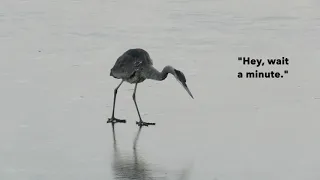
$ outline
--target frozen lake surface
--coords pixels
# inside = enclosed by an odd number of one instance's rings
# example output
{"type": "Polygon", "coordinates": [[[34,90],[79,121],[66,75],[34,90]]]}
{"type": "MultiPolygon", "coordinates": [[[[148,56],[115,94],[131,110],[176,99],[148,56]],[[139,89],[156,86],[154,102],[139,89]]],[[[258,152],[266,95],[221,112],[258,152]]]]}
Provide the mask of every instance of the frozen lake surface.
{"type": "Polygon", "coordinates": [[[0,82],[1,86],[0,101],[0,180],[89,180],[135,179],[254,180],[320,180],[320,121],[320,97],[319,74],[320,60],[320,2],[313,0],[246,1],[226,0],[155,0],[121,1],[98,0],[2,0],[0,8],[0,82]],[[107,118],[112,115],[113,91],[120,81],[109,76],[111,68],[119,56],[128,48],[141,47],[149,52],[156,68],[160,70],[166,65],[171,65],[184,73],[189,87],[195,99],[191,99],[182,87],[171,75],[163,82],[148,80],[138,85],[137,100],[143,120],[157,124],[140,130],[134,123],[139,119],[132,99],[134,85],[125,83],[120,87],[117,98],[116,117],[126,119],[127,124],[116,124],[114,134],[110,124],[106,124],[107,118]],[[289,58],[289,65],[273,67],[245,67],[238,60],[239,56],[258,58],[289,58]],[[282,79],[238,79],[238,71],[256,71],[289,71],[282,79]]]}

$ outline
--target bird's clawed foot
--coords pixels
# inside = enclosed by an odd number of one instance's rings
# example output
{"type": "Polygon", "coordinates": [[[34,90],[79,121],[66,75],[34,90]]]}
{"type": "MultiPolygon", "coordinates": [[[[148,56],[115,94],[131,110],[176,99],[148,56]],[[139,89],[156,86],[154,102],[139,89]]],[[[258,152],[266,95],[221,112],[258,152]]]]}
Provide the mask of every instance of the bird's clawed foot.
{"type": "Polygon", "coordinates": [[[116,117],[111,117],[110,119],[109,117],[107,123],[113,123],[111,124],[120,123],[126,123],[126,120],[120,119],[114,118],[116,117]]]}
{"type": "Polygon", "coordinates": [[[140,121],[135,123],[137,124],[137,125],[141,127],[143,126],[156,125],[155,123],[152,123],[140,121]]]}

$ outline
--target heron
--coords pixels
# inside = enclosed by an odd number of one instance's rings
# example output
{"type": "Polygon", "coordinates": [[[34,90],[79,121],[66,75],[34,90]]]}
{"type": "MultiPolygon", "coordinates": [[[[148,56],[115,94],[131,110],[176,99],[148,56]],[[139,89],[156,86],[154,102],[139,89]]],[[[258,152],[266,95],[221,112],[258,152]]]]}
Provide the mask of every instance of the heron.
{"type": "Polygon", "coordinates": [[[186,83],[186,79],[184,74],[180,71],[176,69],[169,65],[164,67],[160,73],[156,68],[153,67],[153,62],[149,54],[146,50],[139,48],[133,48],[135,49],[130,49],[126,51],[118,58],[113,66],[110,71],[110,76],[111,76],[117,79],[121,79],[120,83],[114,90],[114,94],[112,116],[108,119],[107,123],[126,123],[126,120],[122,119],[115,118],[115,106],[117,93],[120,86],[125,82],[132,84],[135,84],[134,91],[132,96],[139,118],[139,122],[136,120],[136,124],[141,127],[142,126],[155,125],[155,123],[144,122],[141,117],[138,106],[136,101],[136,97],[137,85],[143,82],[147,79],[155,80],[157,81],[161,81],[166,79],[169,73],[173,75],[176,79],[184,88],[193,99],[193,96],[188,87],[186,83]]]}

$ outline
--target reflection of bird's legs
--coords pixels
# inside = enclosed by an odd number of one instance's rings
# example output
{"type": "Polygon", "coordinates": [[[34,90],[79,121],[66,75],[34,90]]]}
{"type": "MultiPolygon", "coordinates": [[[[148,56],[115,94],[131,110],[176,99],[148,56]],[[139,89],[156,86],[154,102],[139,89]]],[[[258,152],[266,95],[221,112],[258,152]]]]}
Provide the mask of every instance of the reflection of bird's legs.
{"type": "Polygon", "coordinates": [[[139,128],[139,130],[135,138],[134,143],[133,149],[136,149],[138,139],[139,139],[140,134],[142,127],[141,125],[139,128]]]}
{"type": "Polygon", "coordinates": [[[136,101],[136,91],[138,83],[136,83],[135,86],[134,91],[132,97],[133,97],[133,101],[134,101],[137,112],[139,116],[140,121],[135,123],[137,124],[137,125],[141,127],[142,126],[155,125],[155,123],[150,123],[142,121],[142,119],[140,115],[140,114],[136,101]]]}
{"type": "Polygon", "coordinates": [[[114,146],[114,150],[116,150],[116,138],[114,124],[112,124],[112,125],[113,138],[114,146]]]}
{"type": "Polygon", "coordinates": [[[115,107],[116,97],[118,89],[124,81],[122,80],[120,84],[114,89],[114,96],[113,107],[112,116],[110,119],[109,117],[107,123],[111,123],[113,124],[118,122],[125,123],[126,123],[126,120],[124,120],[118,119],[114,117],[115,107]]]}

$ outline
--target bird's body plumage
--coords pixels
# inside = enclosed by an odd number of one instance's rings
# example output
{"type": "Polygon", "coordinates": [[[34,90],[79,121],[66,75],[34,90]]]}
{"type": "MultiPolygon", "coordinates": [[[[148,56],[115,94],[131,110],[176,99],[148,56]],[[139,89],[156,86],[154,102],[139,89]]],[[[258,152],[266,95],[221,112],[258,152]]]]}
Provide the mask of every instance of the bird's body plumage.
{"type": "Polygon", "coordinates": [[[118,79],[122,79],[127,82],[132,84],[136,83],[140,83],[147,79],[147,78],[144,72],[151,68],[152,64],[153,66],[153,62],[151,59],[149,55],[145,50],[137,48],[138,49],[130,49],[121,55],[117,60],[111,71],[110,75],[118,79]]]}

